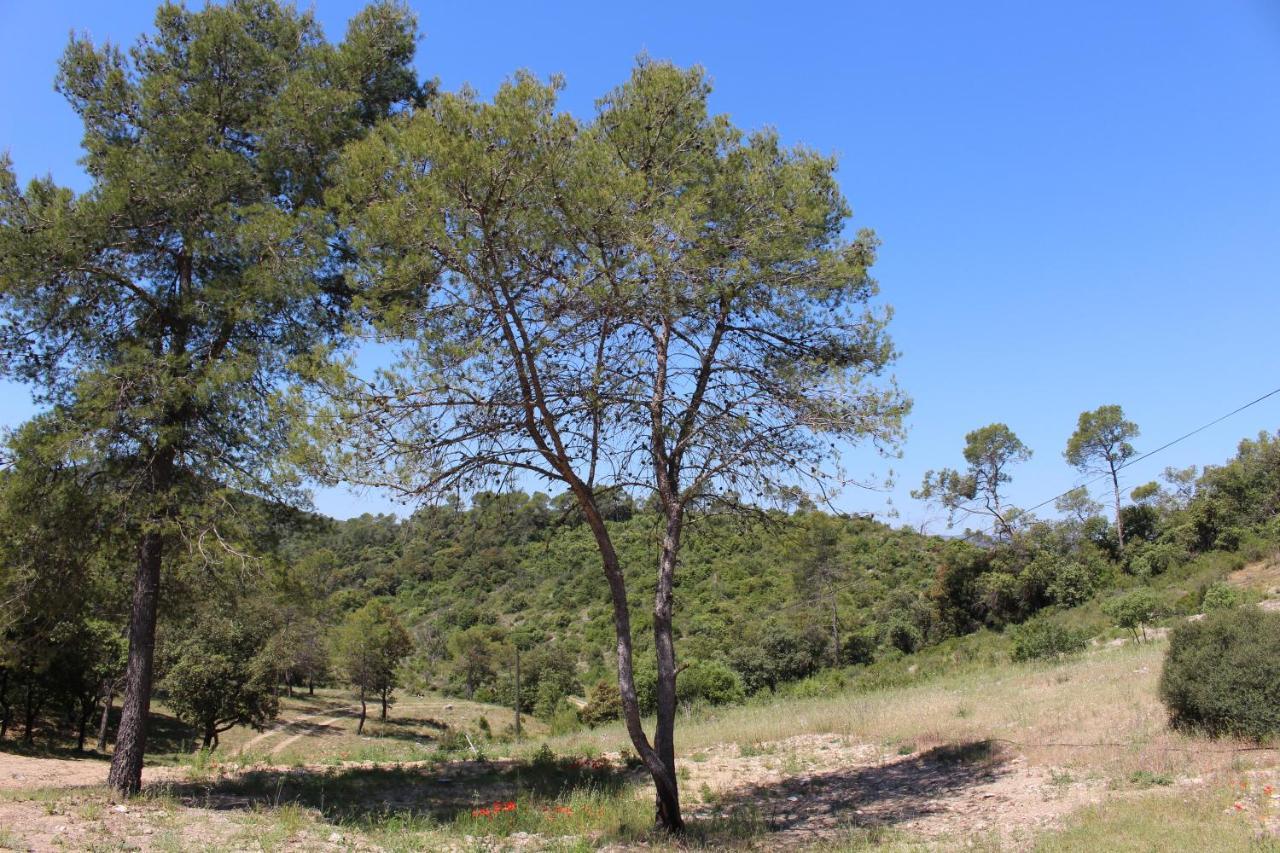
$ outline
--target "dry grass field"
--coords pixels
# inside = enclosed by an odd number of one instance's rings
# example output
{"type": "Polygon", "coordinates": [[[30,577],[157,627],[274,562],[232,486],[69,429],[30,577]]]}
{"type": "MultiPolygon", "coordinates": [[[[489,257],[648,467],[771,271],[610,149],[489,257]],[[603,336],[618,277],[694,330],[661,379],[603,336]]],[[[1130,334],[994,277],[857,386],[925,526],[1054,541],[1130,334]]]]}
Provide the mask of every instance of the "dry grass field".
{"type": "Polygon", "coordinates": [[[213,758],[172,757],[150,773],[144,797],[115,805],[102,785],[104,762],[0,755],[11,783],[0,789],[0,847],[42,850],[533,850],[710,848],[715,849],[913,850],[938,849],[1077,851],[1280,850],[1280,752],[1171,733],[1155,693],[1164,643],[1099,646],[1077,661],[964,670],[903,687],[822,698],[769,702],[686,715],[679,728],[684,803],[692,831],[681,843],[652,835],[644,775],[627,766],[622,730],[611,726],[553,739],[526,720],[531,736],[520,745],[482,738],[480,716],[496,731],[510,722],[504,709],[432,697],[402,699],[385,724],[371,718],[364,737],[356,737],[349,695],[335,691],[289,701],[281,723],[267,733],[230,732],[213,758]]]}

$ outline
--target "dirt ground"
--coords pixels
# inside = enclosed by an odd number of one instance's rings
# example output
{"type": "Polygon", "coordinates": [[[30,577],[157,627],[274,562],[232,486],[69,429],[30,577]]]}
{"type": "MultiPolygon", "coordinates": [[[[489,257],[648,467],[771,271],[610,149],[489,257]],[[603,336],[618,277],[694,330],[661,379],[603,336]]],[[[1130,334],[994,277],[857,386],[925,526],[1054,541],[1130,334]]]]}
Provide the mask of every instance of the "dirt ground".
{"type": "Polygon", "coordinates": [[[835,735],[802,735],[778,743],[755,745],[746,756],[738,744],[722,744],[685,760],[691,774],[684,790],[708,800],[692,809],[694,817],[720,816],[740,807],[756,808],[772,830],[770,844],[796,846],[824,839],[844,827],[892,827],[911,835],[930,839],[991,834],[1015,846],[1077,808],[1101,800],[1106,783],[1075,781],[1069,774],[1028,764],[1025,758],[988,741],[934,746],[891,755],[874,746],[850,742],[835,735]]]}
{"type": "MultiPolygon", "coordinates": [[[[0,790],[9,790],[47,788],[67,788],[97,786],[105,784],[109,765],[107,761],[98,757],[88,757],[81,759],[47,758],[0,753],[0,790]]],[[[175,768],[160,767],[149,767],[144,770],[144,785],[171,779],[182,772],[175,768]]]]}
{"type": "MultiPolygon", "coordinates": [[[[767,824],[770,848],[798,847],[831,838],[846,827],[891,827],[908,835],[941,841],[974,835],[992,835],[1016,847],[1078,807],[1101,799],[1105,783],[1074,781],[988,742],[915,748],[901,755],[832,735],[802,735],[779,742],[749,745],[721,744],[684,758],[687,811],[693,819],[722,817],[744,808],[767,824]]],[[[143,850],[184,849],[208,845],[239,848],[249,840],[237,809],[215,797],[199,803],[134,801],[126,806],[112,805],[98,788],[82,802],[50,792],[31,800],[0,800],[0,821],[27,850],[85,849],[105,844],[143,850]]],[[[101,786],[107,764],[99,760],[42,759],[0,754],[0,783],[7,788],[54,789],[101,786]]],[[[319,831],[292,839],[285,849],[349,849],[362,847],[360,840],[319,831]]],[[[147,782],[180,781],[184,771],[174,768],[149,768],[147,782]]],[[[423,769],[424,773],[448,773],[455,781],[471,762],[460,762],[459,767],[423,769]]],[[[521,845],[537,849],[536,838],[521,845]]]]}
{"type": "MultiPolygon", "coordinates": [[[[1085,806],[1137,793],[1118,789],[1104,776],[1056,766],[1038,752],[991,740],[943,741],[924,738],[913,742],[875,745],[837,734],[806,734],[775,741],[715,743],[681,756],[683,798],[687,816],[696,821],[745,815],[762,823],[768,832],[753,849],[792,849],[839,840],[850,828],[883,829],[948,850],[985,838],[1013,851],[1030,848],[1034,838],[1085,806]]],[[[153,795],[116,805],[103,787],[109,765],[102,758],[42,758],[0,753],[0,849],[37,850],[379,850],[368,836],[345,831],[302,800],[295,817],[261,819],[277,805],[293,803],[289,782],[299,775],[348,774],[370,783],[341,789],[355,806],[367,799],[388,812],[418,809],[426,802],[444,811],[468,808],[468,802],[515,797],[504,761],[483,761],[314,764],[283,764],[275,754],[289,746],[322,745],[342,735],[336,724],[350,725],[345,709],[330,707],[292,715],[268,732],[244,739],[267,762],[229,777],[190,779],[186,767],[150,767],[143,776],[153,795]],[[236,779],[267,778],[268,797],[237,788],[236,779]]],[[[1255,771],[1250,795],[1235,805],[1273,837],[1280,831],[1280,770],[1255,771]]],[[[479,849],[541,849],[564,840],[527,836],[484,840],[479,849]]],[[[1188,793],[1203,789],[1208,780],[1185,772],[1166,782],[1188,793]]],[[[645,784],[638,785],[635,796],[648,796],[645,784]]]]}

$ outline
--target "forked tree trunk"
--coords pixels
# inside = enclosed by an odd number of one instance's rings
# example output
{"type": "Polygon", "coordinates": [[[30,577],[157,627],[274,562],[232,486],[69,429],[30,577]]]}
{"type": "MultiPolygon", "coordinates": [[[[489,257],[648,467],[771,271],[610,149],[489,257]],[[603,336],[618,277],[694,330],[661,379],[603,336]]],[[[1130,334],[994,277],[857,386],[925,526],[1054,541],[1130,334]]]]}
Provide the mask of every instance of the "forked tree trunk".
{"type": "MultiPolygon", "coordinates": [[[[108,786],[119,794],[132,795],[140,791],[146,740],[146,731],[154,672],[155,635],[163,548],[163,533],[152,528],[143,533],[140,543],[128,632],[129,646],[121,715],[108,780],[108,786]]],[[[166,491],[170,483],[174,453],[168,450],[160,452],[152,464],[150,491],[153,499],[166,491]]]]}
{"type": "MultiPolygon", "coordinates": [[[[679,808],[678,785],[673,763],[665,764],[643,731],[634,680],[632,639],[625,582],[616,553],[604,522],[585,484],[574,483],[574,490],[596,542],[610,591],[617,647],[618,678],[623,720],[634,748],[654,781],[658,806],[656,819],[663,828],[676,833],[683,831],[684,827],[679,808]]],[[[674,667],[667,675],[670,692],[674,696],[674,667]]],[[[660,692],[664,675],[659,673],[660,692]]]]}

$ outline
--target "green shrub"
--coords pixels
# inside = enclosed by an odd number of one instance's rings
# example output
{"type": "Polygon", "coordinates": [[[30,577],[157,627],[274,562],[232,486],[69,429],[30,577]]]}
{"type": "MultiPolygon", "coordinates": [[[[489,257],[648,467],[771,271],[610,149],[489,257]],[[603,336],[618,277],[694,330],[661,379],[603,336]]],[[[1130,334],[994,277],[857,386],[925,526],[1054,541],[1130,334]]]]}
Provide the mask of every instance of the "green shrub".
{"type": "Polygon", "coordinates": [[[581,710],[579,715],[582,722],[589,726],[594,727],[620,718],[622,713],[621,699],[617,682],[606,678],[595,683],[588,692],[587,703],[581,710]]]}
{"type": "Polygon", "coordinates": [[[1233,609],[1242,603],[1242,597],[1238,590],[1224,583],[1219,582],[1211,585],[1206,589],[1201,605],[1204,612],[1219,610],[1233,609]]]}
{"type": "Polygon", "coordinates": [[[1096,584],[1095,572],[1087,565],[1078,561],[1067,561],[1056,566],[1047,587],[1046,591],[1053,602],[1064,607],[1073,607],[1084,603],[1092,597],[1096,584]]]}
{"type": "Polygon", "coordinates": [[[1157,618],[1162,610],[1159,598],[1153,591],[1147,588],[1138,588],[1105,601],[1102,606],[1103,612],[1113,620],[1117,626],[1130,631],[1136,641],[1140,639],[1146,639],[1145,628],[1157,618]]]}
{"type": "Polygon", "coordinates": [[[681,703],[704,702],[711,705],[738,703],[744,701],[745,693],[742,680],[738,673],[721,663],[699,661],[693,663],[686,669],[680,673],[677,679],[677,695],[681,703]]]}
{"type": "Polygon", "coordinates": [[[1203,732],[1212,736],[1230,735],[1259,740],[1280,735],[1280,614],[1264,612],[1256,607],[1215,611],[1202,620],[1180,626],[1172,634],[1159,687],[1160,695],[1169,711],[1171,724],[1176,728],[1203,732]]]}
{"type": "Polygon", "coordinates": [[[582,722],[579,709],[566,700],[562,698],[558,703],[550,717],[549,723],[552,736],[572,733],[582,728],[582,722]]]}
{"type": "Polygon", "coordinates": [[[1084,633],[1045,619],[1031,619],[1024,624],[1011,627],[1009,633],[1011,640],[1011,657],[1015,661],[1054,659],[1084,651],[1089,639],[1084,633]]]}

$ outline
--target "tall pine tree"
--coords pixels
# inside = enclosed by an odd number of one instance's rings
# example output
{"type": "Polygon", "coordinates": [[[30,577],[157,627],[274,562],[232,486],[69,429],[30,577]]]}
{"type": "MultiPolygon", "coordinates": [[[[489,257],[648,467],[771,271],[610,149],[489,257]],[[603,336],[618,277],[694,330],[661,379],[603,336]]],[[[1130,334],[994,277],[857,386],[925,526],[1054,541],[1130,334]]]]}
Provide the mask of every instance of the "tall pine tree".
{"type": "Polygon", "coordinates": [[[423,100],[426,94],[411,67],[416,39],[414,16],[392,2],[368,7],[353,19],[342,44],[327,44],[314,18],[273,0],[233,0],[196,11],[165,4],[156,12],[155,31],[128,50],[73,37],[61,61],[57,85],[84,122],[84,165],[91,187],[78,194],[45,177],[21,189],[9,161],[0,162],[0,343],[4,372],[31,383],[68,432],[84,436],[115,468],[137,549],[123,714],[108,782],[123,794],[139,790],[152,679],[158,593],[166,552],[183,532],[183,515],[205,493],[220,486],[267,493],[290,427],[274,400],[299,357],[337,330],[347,300],[341,274],[345,251],[322,201],[339,148],[384,116],[423,100]]]}

